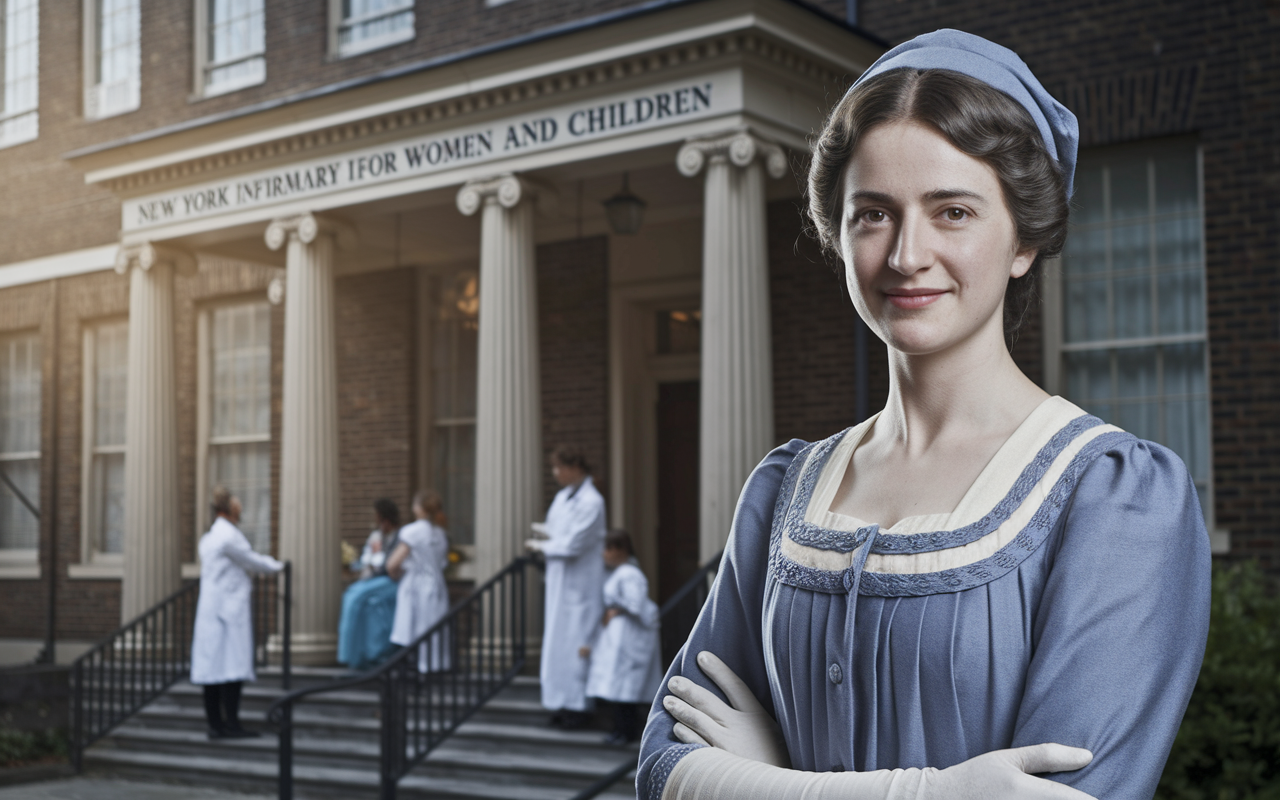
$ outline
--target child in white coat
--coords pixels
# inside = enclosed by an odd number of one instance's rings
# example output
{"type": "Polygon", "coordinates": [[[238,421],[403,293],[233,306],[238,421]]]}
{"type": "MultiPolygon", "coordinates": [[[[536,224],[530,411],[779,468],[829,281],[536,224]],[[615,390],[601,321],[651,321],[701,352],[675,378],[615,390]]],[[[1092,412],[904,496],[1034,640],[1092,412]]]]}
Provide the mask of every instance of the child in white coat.
{"type": "Polygon", "coordinates": [[[619,745],[629,743],[637,737],[637,704],[650,705],[660,686],[663,673],[659,632],[659,608],[649,597],[648,581],[636,563],[630,537],[625,531],[610,531],[606,537],[603,559],[610,572],[603,589],[605,610],[601,622],[603,627],[592,650],[587,683],[587,696],[614,703],[614,730],[605,743],[619,745]]]}

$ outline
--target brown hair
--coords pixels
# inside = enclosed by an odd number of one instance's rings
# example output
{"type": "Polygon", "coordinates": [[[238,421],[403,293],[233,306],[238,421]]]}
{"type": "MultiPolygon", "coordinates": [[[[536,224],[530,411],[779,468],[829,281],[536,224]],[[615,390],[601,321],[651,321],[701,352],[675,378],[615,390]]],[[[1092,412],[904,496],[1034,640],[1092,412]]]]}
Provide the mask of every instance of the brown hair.
{"type": "Polygon", "coordinates": [[[1010,279],[1004,303],[1004,331],[1010,347],[1030,305],[1037,300],[1036,284],[1043,260],[1060,254],[1065,243],[1069,211],[1064,179],[1028,111],[1007,94],[975,78],[951,70],[903,68],[879,74],[849,92],[833,111],[815,143],[808,178],[808,213],[814,232],[824,249],[839,257],[843,173],[862,136],[877,125],[908,121],[924,124],[941,133],[956,149],[993,167],[1016,230],[1019,251],[1037,250],[1036,258],[1025,276],[1010,279]]]}
{"type": "Polygon", "coordinates": [[[563,444],[556,447],[551,455],[552,462],[561,466],[580,468],[583,473],[590,474],[591,470],[583,452],[580,448],[563,444]]]}
{"type": "Polygon", "coordinates": [[[631,557],[635,555],[634,547],[630,535],[624,530],[615,529],[609,531],[606,535],[604,543],[604,549],[624,549],[631,557]]]}
{"type": "Polygon", "coordinates": [[[447,517],[444,513],[442,499],[437,491],[429,489],[415,492],[412,501],[412,505],[420,508],[425,512],[428,519],[434,524],[441,527],[447,527],[447,517]]]}

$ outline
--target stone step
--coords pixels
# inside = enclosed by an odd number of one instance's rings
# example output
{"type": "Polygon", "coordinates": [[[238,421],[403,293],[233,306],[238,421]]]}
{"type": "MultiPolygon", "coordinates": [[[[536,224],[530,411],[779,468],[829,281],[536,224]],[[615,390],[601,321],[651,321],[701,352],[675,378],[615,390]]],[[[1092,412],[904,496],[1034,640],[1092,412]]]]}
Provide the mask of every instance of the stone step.
{"type": "MultiPolygon", "coordinates": [[[[455,731],[400,783],[399,797],[480,800],[487,798],[569,798],[638,753],[636,746],[621,748],[604,745],[604,730],[563,731],[546,726],[548,715],[539,702],[539,684],[535,678],[520,676],[455,731]]],[[[248,727],[264,731],[262,738],[208,741],[199,687],[182,682],[86,753],[86,764],[95,770],[140,779],[185,781],[270,792],[275,788],[278,741],[263,719],[267,708],[282,692],[262,681],[245,686],[241,717],[248,727]]],[[[294,768],[298,797],[374,797],[378,786],[379,706],[377,691],[345,690],[313,696],[296,707],[294,714],[294,768]]],[[[601,797],[615,799],[633,796],[633,778],[623,780],[601,797]]],[[[310,676],[320,681],[338,674],[335,670],[310,676]]]]}
{"type": "MultiPolygon", "coordinates": [[[[537,775],[495,762],[492,756],[479,754],[457,760],[470,764],[472,770],[450,769],[447,754],[436,764],[434,755],[399,782],[397,796],[406,800],[493,800],[515,798],[526,800],[567,800],[610,770],[595,772],[578,768],[556,774],[557,781],[533,780],[537,775]]],[[[225,755],[220,748],[199,754],[175,754],[116,748],[94,748],[86,754],[86,765],[93,773],[145,780],[180,781],[203,786],[218,785],[262,792],[274,789],[279,775],[274,761],[236,759],[245,748],[227,748],[225,755]]],[[[293,774],[296,798],[376,798],[379,779],[377,769],[357,769],[346,765],[295,764],[293,774]]],[[[601,797],[607,800],[634,798],[633,777],[626,778],[601,797]]]]}

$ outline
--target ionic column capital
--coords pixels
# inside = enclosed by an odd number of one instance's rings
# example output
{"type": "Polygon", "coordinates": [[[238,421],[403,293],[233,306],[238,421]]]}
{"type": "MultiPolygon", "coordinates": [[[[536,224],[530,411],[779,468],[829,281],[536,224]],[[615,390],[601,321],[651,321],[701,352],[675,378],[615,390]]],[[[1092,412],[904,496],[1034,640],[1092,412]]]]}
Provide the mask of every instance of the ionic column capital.
{"type": "Polygon", "coordinates": [[[347,247],[355,241],[355,230],[345,223],[308,212],[292,217],[277,218],[269,224],[265,233],[265,241],[270,250],[278,250],[292,238],[304,244],[311,244],[322,235],[332,236],[339,247],[347,247]]]}
{"type": "Polygon", "coordinates": [[[682,146],[677,157],[677,167],[684,176],[693,177],[701,172],[708,160],[725,160],[739,167],[746,167],[758,158],[762,161],[769,176],[776,179],[786,174],[787,162],[784,150],[777,144],[762,138],[747,129],[742,129],[727,134],[691,139],[682,146]]]}
{"type": "Polygon", "coordinates": [[[456,198],[457,209],[465,216],[472,216],[484,205],[490,203],[497,204],[512,210],[524,200],[533,199],[541,212],[549,213],[556,197],[554,191],[538,184],[525,177],[509,173],[492,177],[469,181],[460,188],[456,198]]]}
{"type": "Polygon", "coordinates": [[[190,253],[172,246],[147,242],[137,244],[121,245],[116,256],[114,269],[118,274],[126,275],[133,266],[139,268],[145,272],[157,264],[168,263],[178,274],[193,274],[196,270],[196,260],[190,253]]]}

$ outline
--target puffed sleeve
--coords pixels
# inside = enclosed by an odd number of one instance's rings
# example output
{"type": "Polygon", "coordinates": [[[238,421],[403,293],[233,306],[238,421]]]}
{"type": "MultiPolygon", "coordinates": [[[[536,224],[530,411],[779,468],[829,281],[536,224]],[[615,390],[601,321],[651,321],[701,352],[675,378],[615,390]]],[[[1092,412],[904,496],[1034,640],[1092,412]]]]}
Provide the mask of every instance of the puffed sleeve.
{"type": "Polygon", "coordinates": [[[1060,537],[1050,541],[1050,572],[1032,624],[1033,652],[1012,746],[1054,742],[1090,749],[1095,757],[1085,769],[1047,776],[1104,800],[1148,800],[1152,797],[1196,681],[1204,653],[1208,629],[1210,584],[1209,542],[1195,488],[1182,461],[1166,447],[1129,438],[1099,455],[1084,471],[1064,516],[1060,537]]]}
{"type": "Polygon", "coordinates": [[[709,596],[687,640],[667,672],[651,709],[642,739],[637,785],[638,800],[659,800],[672,770],[683,756],[700,746],[683,744],[673,735],[674,719],[664,710],[663,699],[669,694],[668,681],[675,676],[683,676],[708,689],[724,700],[724,696],[695,664],[696,654],[704,650],[713,651],[748,685],[766,710],[775,715],[763,656],[762,607],[772,518],[778,492],[788,466],[806,443],[795,439],[771,452],[753,471],[740,494],[725,552],[709,596]]]}

